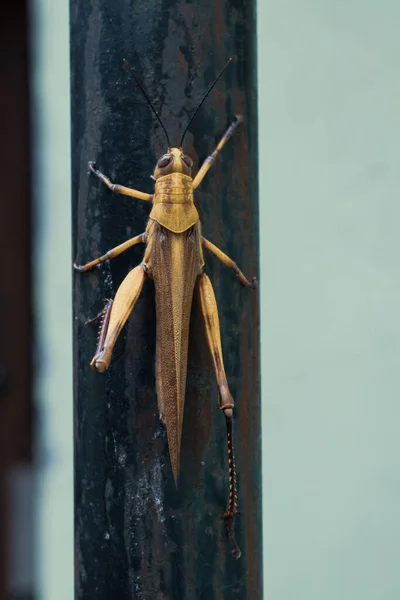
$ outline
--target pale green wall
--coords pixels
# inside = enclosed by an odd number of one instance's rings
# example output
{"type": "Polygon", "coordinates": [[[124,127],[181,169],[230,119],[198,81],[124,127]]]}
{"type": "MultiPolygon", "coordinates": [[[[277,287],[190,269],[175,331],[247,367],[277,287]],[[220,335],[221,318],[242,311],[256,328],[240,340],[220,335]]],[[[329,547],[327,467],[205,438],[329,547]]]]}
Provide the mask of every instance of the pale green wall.
{"type": "Polygon", "coordinates": [[[259,64],[262,354],[264,465],[263,469],[265,600],[398,600],[400,596],[400,146],[400,3],[388,0],[278,0],[274,2],[259,0],[259,64]]]}
{"type": "Polygon", "coordinates": [[[68,1],[34,0],[31,11],[34,140],[33,165],[35,169],[34,184],[35,214],[34,276],[35,290],[35,324],[37,332],[37,344],[34,357],[36,378],[35,393],[37,423],[36,452],[38,471],[36,502],[35,563],[37,600],[73,600],[74,579],[73,562],[73,467],[72,348],[71,235],[70,158],[69,37],[69,18],[68,1]]]}

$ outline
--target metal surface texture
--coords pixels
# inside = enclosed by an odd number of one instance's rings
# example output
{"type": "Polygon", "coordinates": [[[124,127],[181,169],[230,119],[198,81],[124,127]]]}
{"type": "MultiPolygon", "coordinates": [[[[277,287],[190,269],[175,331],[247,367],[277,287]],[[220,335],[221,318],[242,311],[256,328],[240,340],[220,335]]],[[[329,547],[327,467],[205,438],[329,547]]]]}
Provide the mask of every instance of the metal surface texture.
{"type": "MultiPolygon", "coordinates": [[[[88,274],[75,274],[73,293],[74,308],[75,534],[76,599],[194,600],[261,599],[261,497],[259,319],[257,291],[242,288],[233,272],[222,265],[211,253],[205,252],[206,270],[214,286],[219,309],[224,360],[231,391],[236,401],[234,425],[239,491],[239,514],[236,520],[237,537],[243,556],[234,561],[222,517],[227,501],[227,449],[224,417],[219,409],[216,383],[195,300],[192,312],[179,486],[175,488],[168,452],[165,429],[158,418],[155,382],[155,310],[153,282],[148,280],[116,346],[109,371],[100,375],[88,366],[96,347],[96,327],[85,326],[85,320],[101,311],[105,298],[112,297],[127,272],[141,261],[145,247],[138,246],[88,274]]],[[[151,207],[142,201],[113,194],[87,171],[90,159],[114,182],[152,193],[155,183],[149,178],[158,157],[166,150],[165,136],[121,59],[129,61],[163,119],[173,145],[178,145],[183,129],[202,96],[230,55],[234,59],[189,128],[184,147],[195,163],[193,173],[214,148],[233,114],[242,114],[245,120],[195,194],[205,236],[231,256],[250,275],[259,275],[258,250],[257,127],[255,32],[255,3],[248,1],[113,0],[93,0],[90,4],[71,0],[72,188],[74,242],[72,259],[83,263],[144,230],[151,207]]]]}

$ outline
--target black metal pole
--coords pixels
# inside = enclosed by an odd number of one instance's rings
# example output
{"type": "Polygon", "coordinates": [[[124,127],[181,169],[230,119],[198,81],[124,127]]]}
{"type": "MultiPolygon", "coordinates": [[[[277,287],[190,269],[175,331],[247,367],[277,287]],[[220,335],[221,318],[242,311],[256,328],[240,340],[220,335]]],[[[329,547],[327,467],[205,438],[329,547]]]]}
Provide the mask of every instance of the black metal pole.
{"type": "MultiPolygon", "coordinates": [[[[76,599],[193,600],[261,599],[261,508],[259,359],[259,320],[257,291],[242,289],[233,273],[208,254],[205,265],[217,296],[226,371],[236,403],[234,423],[239,491],[237,538],[243,553],[238,562],[231,556],[222,515],[227,501],[227,467],[225,421],[217,405],[217,390],[203,331],[195,302],[192,316],[180,479],[176,490],[169,461],[165,430],[158,418],[154,372],[155,350],[154,286],[148,281],[116,347],[110,369],[104,374],[95,373],[89,366],[96,344],[96,329],[83,324],[102,309],[104,298],[112,296],[128,271],[142,260],[143,247],[137,246],[94,272],[76,275],[74,284],[75,448],[75,529],[76,599]]],[[[157,158],[167,149],[164,134],[122,61],[125,57],[134,68],[167,127],[173,145],[178,145],[183,128],[208,86],[229,57],[235,58],[197,115],[185,139],[185,150],[198,166],[214,148],[233,114],[244,114],[244,122],[196,193],[205,235],[239,263],[249,277],[258,273],[258,235],[255,1],[245,0],[95,0],[88,2],[71,1],[72,157],[74,259],[84,263],[145,229],[149,211],[148,203],[113,194],[93,176],[88,176],[87,162],[92,159],[112,181],[152,193],[151,175],[157,158]]]]}

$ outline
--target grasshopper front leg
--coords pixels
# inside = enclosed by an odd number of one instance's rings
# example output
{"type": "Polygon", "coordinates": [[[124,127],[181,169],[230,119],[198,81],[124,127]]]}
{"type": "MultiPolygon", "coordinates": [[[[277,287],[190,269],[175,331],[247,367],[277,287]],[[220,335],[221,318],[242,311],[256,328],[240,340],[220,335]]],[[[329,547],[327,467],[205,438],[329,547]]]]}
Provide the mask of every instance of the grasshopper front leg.
{"type": "Polygon", "coordinates": [[[220,333],[219,319],[216,301],[211,282],[207,275],[203,273],[198,279],[197,284],[197,291],[200,309],[204,323],[207,342],[212,358],[219,391],[219,406],[224,413],[226,421],[227,433],[229,488],[228,504],[224,515],[228,536],[233,545],[233,549],[232,553],[235,558],[241,557],[241,552],[236,542],[234,534],[234,516],[237,511],[237,487],[234,452],[232,418],[234,401],[230,392],[226,376],[223,360],[220,333]]]}
{"type": "Polygon", "coordinates": [[[152,201],[153,197],[152,195],[136,190],[123,186],[117,184],[113,184],[108,177],[103,174],[95,168],[95,164],[92,160],[88,164],[90,170],[114,193],[125,195],[146,201],[152,201]]]}
{"type": "Polygon", "coordinates": [[[237,127],[243,120],[243,119],[240,115],[236,115],[235,120],[230,125],[220,141],[216,148],[210,156],[205,160],[200,169],[196,175],[193,181],[193,189],[195,190],[199,185],[205,176],[208,171],[212,166],[223,147],[235,131],[237,127]]]}

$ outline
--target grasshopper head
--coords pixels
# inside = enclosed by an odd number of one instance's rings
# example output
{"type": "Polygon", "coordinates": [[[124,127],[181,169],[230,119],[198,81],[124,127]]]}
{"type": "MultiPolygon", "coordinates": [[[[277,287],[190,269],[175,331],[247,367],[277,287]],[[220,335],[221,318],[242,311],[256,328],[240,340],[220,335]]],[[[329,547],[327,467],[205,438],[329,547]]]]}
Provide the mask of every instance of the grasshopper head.
{"type": "Polygon", "coordinates": [[[192,158],[184,154],[181,148],[169,148],[167,153],[161,156],[157,163],[154,173],[154,178],[156,179],[162,176],[173,173],[181,173],[185,175],[191,176],[191,171],[193,164],[192,158]]]}

